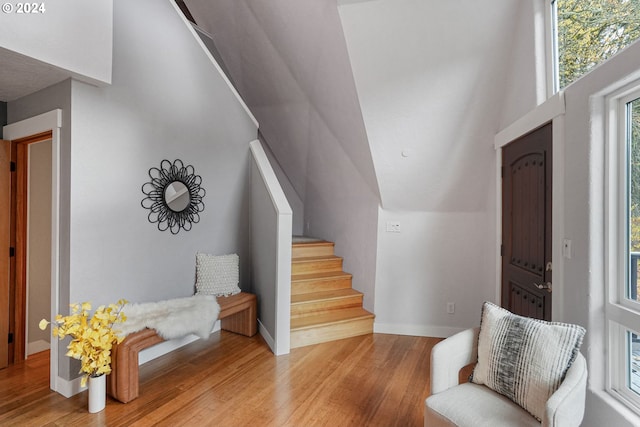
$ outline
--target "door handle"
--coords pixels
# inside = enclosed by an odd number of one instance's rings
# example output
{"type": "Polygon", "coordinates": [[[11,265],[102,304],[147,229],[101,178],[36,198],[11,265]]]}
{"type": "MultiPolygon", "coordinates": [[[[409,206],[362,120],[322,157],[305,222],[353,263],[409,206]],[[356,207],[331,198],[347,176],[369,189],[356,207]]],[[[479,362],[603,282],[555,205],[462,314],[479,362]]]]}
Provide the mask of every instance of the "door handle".
{"type": "Polygon", "coordinates": [[[551,293],[552,291],[552,284],[551,282],[547,282],[545,283],[533,283],[538,289],[542,290],[546,290],[551,293]]]}

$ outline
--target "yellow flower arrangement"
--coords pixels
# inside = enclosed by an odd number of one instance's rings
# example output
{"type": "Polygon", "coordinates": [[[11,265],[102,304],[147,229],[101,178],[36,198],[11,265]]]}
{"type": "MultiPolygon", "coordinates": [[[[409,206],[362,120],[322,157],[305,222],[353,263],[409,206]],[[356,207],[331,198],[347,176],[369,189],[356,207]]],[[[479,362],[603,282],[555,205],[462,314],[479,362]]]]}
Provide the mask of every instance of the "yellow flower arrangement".
{"type": "MultiPolygon", "coordinates": [[[[67,336],[72,336],[72,340],[67,347],[68,351],[66,355],[73,358],[81,360],[81,372],[85,374],[82,378],[81,386],[85,386],[89,376],[95,377],[111,373],[111,351],[113,343],[120,343],[123,339],[113,328],[115,324],[126,321],[126,317],[122,310],[127,301],[121,298],[118,303],[98,307],[90,318],[91,304],[87,302],[71,304],[72,315],[64,316],[58,314],[53,322],[58,325],[53,327],[52,334],[61,340],[67,336]]],[[[50,323],[46,319],[42,319],[39,324],[40,329],[44,330],[50,323]]]]}

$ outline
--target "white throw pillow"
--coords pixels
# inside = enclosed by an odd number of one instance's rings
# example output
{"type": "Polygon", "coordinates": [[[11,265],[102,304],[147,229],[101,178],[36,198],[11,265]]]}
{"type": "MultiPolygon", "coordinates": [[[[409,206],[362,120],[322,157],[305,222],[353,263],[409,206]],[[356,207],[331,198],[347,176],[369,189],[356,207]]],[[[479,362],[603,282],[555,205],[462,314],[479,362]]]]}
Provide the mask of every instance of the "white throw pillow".
{"type": "Polygon", "coordinates": [[[239,258],[237,254],[223,255],[218,256],[198,253],[196,256],[196,294],[223,296],[233,295],[241,292],[239,285],[239,258]]]}
{"type": "Polygon", "coordinates": [[[519,316],[488,302],[484,302],[478,344],[478,362],[473,372],[471,382],[478,384],[482,384],[512,400],[539,420],[543,417],[547,400],[557,390],[578,353],[586,330],[577,325],[545,321],[519,316]]]}

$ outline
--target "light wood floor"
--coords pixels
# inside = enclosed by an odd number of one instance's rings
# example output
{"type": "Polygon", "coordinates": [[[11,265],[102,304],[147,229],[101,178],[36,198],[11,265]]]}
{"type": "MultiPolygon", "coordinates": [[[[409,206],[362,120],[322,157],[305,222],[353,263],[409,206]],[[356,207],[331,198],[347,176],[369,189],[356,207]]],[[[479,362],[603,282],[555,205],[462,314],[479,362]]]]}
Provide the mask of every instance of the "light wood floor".
{"type": "Polygon", "coordinates": [[[290,355],[275,357],[260,336],[250,338],[222,331],[215,333],[206,341],[200,340],[146,364],[141,367],[140,397],[126,405],[107,398],[107,408],[96,415],[87,412],[87,392],[81,393],[68,399],[48,389],[48,351],[33,356],[26,361],[0,371],[0,426],[208,426],[421,426],[423,422],[423,403],[429,392],[429,361],[431,349],[439,339],[376,334],[357,337],[292,350],[290,355]]]}

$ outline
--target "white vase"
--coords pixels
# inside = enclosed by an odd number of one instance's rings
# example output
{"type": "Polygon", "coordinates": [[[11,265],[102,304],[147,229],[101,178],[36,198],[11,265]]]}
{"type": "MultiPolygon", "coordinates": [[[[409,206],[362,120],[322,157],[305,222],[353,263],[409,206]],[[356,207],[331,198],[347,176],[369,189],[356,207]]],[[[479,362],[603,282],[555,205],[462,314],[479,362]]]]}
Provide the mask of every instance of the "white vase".
{"type": "Polygon", "coordinates": [[[105,408],[106,402],[106,375],[101,375],[97,377],[89,377],[88,382],[88,409],[90,413],[96,413],[101,411],[105,408]]]}

